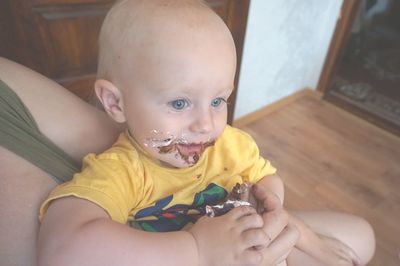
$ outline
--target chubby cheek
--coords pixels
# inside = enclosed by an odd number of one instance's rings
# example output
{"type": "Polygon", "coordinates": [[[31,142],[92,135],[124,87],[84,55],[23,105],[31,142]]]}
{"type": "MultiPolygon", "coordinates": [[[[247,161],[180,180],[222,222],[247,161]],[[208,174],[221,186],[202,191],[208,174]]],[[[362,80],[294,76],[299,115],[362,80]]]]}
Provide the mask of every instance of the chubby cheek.
{"type": "Polygon", "coordinates": [[[221,135],[227,124],[227,110],[225,110],[225,111],[216,116],[214,120],[214,134],[218,137],[221,135]]]}
{"type": "Polygon", "coordinates": [[[135,121],[135,124],[131,127],[129,127],[132,135],[136,141],[144,150],[152,155],[158,154],[159,147],[167,146],[180,135],[179,131],[170,124],[163,123],[159,121],[158,123],[151,123],[154,121],[143,121],[141,118],[141,121],[135,121]]]}
{"type": "Polygon", "coordinates": [[[140,113],[128,121],[128,126],[136,141],[141,145],[152,146],[150,142],[152,140],[162,140],[168,138],[172,135],[176,135],[177,128],[180,126],[174,121],[170,121],[159,114],[153,110],[152,115],[148,115],[148,112],[143,112],[141,115],[140,113]]]}

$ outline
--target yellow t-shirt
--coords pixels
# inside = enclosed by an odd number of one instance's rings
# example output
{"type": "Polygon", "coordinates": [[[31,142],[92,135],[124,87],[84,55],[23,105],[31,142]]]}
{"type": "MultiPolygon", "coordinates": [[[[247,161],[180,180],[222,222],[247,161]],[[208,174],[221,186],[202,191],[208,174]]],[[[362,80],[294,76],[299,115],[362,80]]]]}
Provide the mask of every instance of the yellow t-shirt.
{"type": "Polygon", "coordinates": [[[214,145],[207,148],[194,166],[180,169],[163,167],[148,157],[133,143],[129,139],[126,133],[122,133],[115,144],[111,148],[100,155],[90,154],[84,158],[82,172],[76,174],[72,180],[55,188],[41,207],[40,216],[42,218],[50,202],[55,199],[68,196],[74,196],[85,199],[95,203],[105,209],[113,220],[122,223],[129,223],[148,231],[178,231],[189,223],[194,223],[200,216],[204,214],[205,206],[215,204],[225,197],[236,183],[250,182],[255,183],[265,176],[276,172],[269,162],[260,156],[257,145],[251,137],[238,129],[227,126],[214,145]]]}

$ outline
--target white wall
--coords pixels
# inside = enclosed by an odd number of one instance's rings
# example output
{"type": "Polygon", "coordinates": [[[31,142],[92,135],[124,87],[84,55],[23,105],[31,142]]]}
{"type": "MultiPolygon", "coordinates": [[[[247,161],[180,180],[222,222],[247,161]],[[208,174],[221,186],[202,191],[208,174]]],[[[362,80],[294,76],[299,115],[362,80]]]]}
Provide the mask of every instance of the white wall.
{"type": "Polygon", "coordinates": [[[238,92],[234,116],[235,119],[252,112],[306,87],[316,88],[340,10],[343,0],[251,0],[245,43],[243,54],[241,73],[239,81],[238,92]]]}

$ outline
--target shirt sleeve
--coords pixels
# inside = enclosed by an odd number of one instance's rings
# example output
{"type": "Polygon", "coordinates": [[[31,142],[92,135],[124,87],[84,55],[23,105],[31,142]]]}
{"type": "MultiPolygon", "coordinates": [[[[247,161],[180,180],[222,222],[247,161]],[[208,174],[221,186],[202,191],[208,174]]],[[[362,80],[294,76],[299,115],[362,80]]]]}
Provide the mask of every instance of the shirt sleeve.
{"type": "Polygon", "coordinates": [[[240,130],[241,136],[239,139],[239,145],[242,151],[241,156],[244,168],[243,169],[241,175],[244,180],[251,183],[256,183],[264,177],[270,175],[276,174],[276,168],[271,165],[270,161],[260,156],[259,148],[253,138],[248,134],[240,130]]]}
{"type": "Polygon", "coordinates": [[[247,176],[248,180],[247,181],[251,183],[256,183],[266,176],[275,174],[277,170],[276,169],[276,168],[271,165],[270,161],[267,160],[260,156],[254,162],[253,166],[252,167],[248,169],[248,171],[244,173],[245,175],[243,176],[247,176]]]}
{"type": "Polygon", "coordinates": [[[64,197],[73,196],[91,201],[105,210],[109,215],[111,219],[121,223],[126,223],[130,211],[137,203],[137,199],[141,197],[139,188],[141,179],[138,173],[140,172],[131,161],[121,158],[116,154],[109,154],[95,155],[91,154],[85,157],[84,162],[83,171],[75,175],[71,181],[56,187],[42,205],[40,209],[39,218],[42,219],[48,207],[53,200],[64,197]]]}

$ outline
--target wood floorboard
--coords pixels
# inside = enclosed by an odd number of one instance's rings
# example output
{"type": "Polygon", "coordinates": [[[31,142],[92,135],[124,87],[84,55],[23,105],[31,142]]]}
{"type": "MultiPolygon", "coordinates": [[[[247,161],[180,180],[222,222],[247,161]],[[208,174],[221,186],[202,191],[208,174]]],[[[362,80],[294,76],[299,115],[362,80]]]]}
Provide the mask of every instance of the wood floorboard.
{"type": "Polygon", "coordinates": [[[259,145],[261,154],[270,160],[277,168],[285,183],[286,189],[285,205],[289,209],[333,209],[353,213],[364,217],[371,223],[375,230],[377,245],[375,256],[369,265],[376,266],[400,266],[399,251],[400,253],[400,138],[385,131],[321,99],[320,93],[312,91],[308,91],[292,100],[285,100],[285,104],[279,105],[271,111],[266,110],[263,116],[261,111],[257,113],[257,119],[250,119],[248,123],[242,123],[239,127],[251,134],[259,145]]]}

